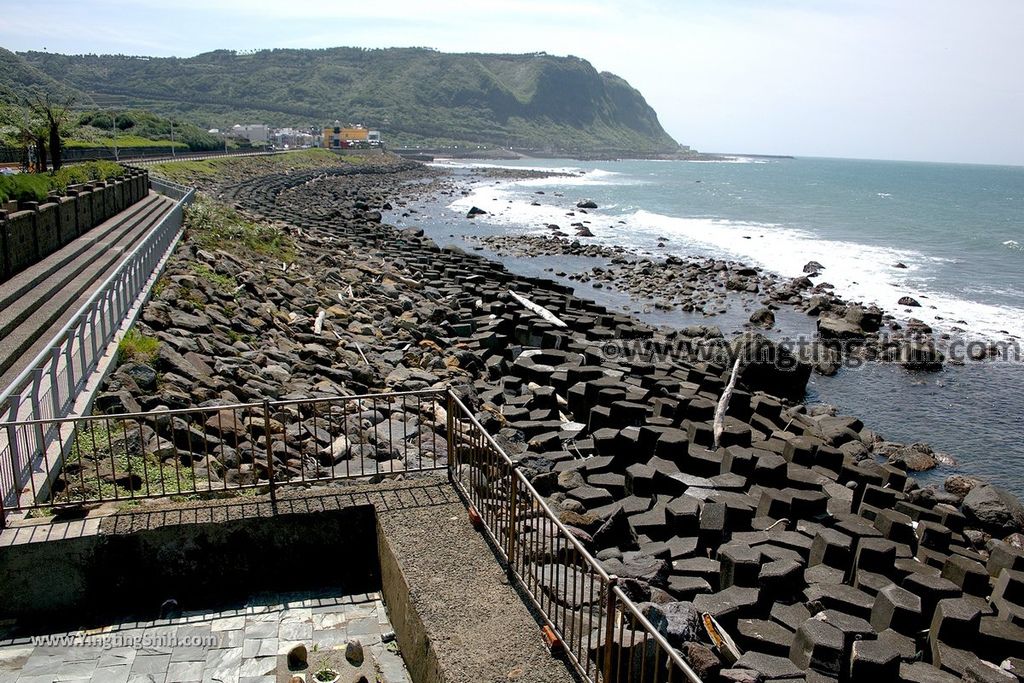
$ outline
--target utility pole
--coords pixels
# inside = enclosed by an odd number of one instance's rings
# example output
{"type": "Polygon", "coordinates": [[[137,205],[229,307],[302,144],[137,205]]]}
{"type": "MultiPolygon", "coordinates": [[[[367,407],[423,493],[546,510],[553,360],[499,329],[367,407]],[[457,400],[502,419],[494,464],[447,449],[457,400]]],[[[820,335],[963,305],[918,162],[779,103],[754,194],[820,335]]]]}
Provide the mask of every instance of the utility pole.
{"type": "Polygon", "coordinates": [[[171,147],[172,151],[172,157],[176,157],[176,153],[174,143],[174,131],[173,118],[170,122],[171,147]]]}
{"type": "Polygon", "coordinates": [[[113,126],[113,145],[114,149],[115,161],[119,161],[119,153],[117,143],[117,133],[118,129],[116,120],[117,113],[115,109],[112,116],[113,126]]]}

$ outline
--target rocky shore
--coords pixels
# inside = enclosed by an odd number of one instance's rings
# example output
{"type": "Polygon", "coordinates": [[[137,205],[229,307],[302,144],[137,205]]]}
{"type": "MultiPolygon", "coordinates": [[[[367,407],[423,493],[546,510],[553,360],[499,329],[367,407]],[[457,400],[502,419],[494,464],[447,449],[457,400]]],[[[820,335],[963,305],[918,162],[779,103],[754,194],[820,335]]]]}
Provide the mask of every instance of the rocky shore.
{"type": "MultiPolygon", "coordinates": [[[[564,284],[514,275],[497,263],[454,248],[440,249],[418,230],[398,230],[383,223],[381,213],[430,185],[432,172],[394,160],[384,164],[259,175],[206,188],[235,206],[237,213],[205,202],[189,216],[189,229],[136,330],[157,343],[155,352],[120,365],[96,405],[109,411],[217,405],[274,398],[349,395],[373,391],[452,386],[583,544],[602,562],[705,681],[1011,681],[1021,674],[1020,644],[1024,638],[1024,506],[1004,489],[964,477],[950,477],[943,487],[921,486],[907,473],[944,457],[921,445],[888,444],[857,418],[799,404],[812,366],[753,330],[728,342],[712,327],[660,330],[578,297],[564,284]],[[711,613],[743,652],[738,660],[714,647],[698,624],[701,612],[711,613]],[[739,356],[739,381],[717,430],[714,414],[739,356]],[[510,292],[516,292],[557,316],[560,326],[525,308],[510,292]]],[[[786,280],[735,264],[694,260],[656,262],[601,248],[593,253],[613,261],[609,268],[586,276],[647,294],[658,291],[668,305],[715,308],[714,297],[731,290],[762,298],[765,309],[781,305],[805,307],[836,340],[860,329],[868,340],[886,320],[881,312],[841,302],[808,278],[786,280]]],[[[440,432],[445,422],[436,415],[408,415],[399,410],[366,413],[345,434],[305,431],[299,415],[279,414],[255,431],[291,435],[308,458],[279,453],[274,476],[292,479],[307,467],[323,467],[324,441],[346,438],[345,457],[361,463],[408,458],[379,436],[382,422],[414,423],[416,434],[440,432]]],[[[268,475],[255,464],[248,424],[233,436],[230,462],[195,452],[204,473],[229,481],[258,481],[268,475]]],[[[549,587],[551,600],[585,621],[593,606],[584,597],[549,587]]],[[[539,249],[589,250],[582,240],[547,240],[539,249]]],[[[473,475],[497,496],[509,483],[473,475]]],[[[445,463],[448,453],[436,449],[415,456],[445,463]]],[[[210,437],[203,425],[187,425],[200,441],[210,437]]],[[[619,647],[642,646],[626,634],[619,647]]]]}

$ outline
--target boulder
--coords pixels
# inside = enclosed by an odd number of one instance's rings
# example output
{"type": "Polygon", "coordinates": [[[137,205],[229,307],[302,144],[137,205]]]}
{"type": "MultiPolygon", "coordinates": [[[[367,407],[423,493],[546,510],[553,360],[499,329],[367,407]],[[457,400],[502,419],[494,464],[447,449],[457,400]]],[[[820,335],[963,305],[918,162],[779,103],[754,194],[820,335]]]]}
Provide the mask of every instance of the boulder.
{"type": "Polygon", "coordinates": [[[598,205],[594,201],[590,199],[586,199],[577,202],[577,208],[586,209],[597,209],[598,205]]]}
{"type": "Polygon", "coordinates": [[[472,206],[465,216],[468,218],[472,218],[478,215],[486,215],[487,212],[475,206],[472,206]]]}
{"type": "Polygon", "coordinates": [[[763,307],[754,312],[750,317],[750,321],[753,325],[764,328],[770,328],[774,326],[775,322],[775,315],[769,308],[763,307]]]}
{"type": "Polygon", "coordinates": [[[738,355],[743,359],[741,363],[741,380],[748,389],[755,391],[761,390],[772,395],[799,399],[804,397],[812,366],[800,360],[786,348],[773,342],[760,334],[747,332],[732,341],[731,350],[734,358],[738,355]]]}
{"type": "Polygon", "coordinates": [[[703,635],[704,631],[701,616],[692,603],[687,601],[680,601],[663,604],[645,603],[640,606],[641,612],[664,637],[675,647],[680,647],[686,642],[699,640],[703,635]]]}
{"type": "Polygon", "coordinates": [[[900,466],[907,470],[916,472],[925,471],[935,468],[938,464],[934,451],[927,444],[917,443],[907,446],[898,444],[886,443],[876,448],[876,453],[887,457],[890,463],[900,466]]]}
{"type": "Polygon", "coordinates": [[[1011,493],[1005,489],[991,484],[982,484],[971,489],[965,496],[961,508],[969,524],[976,526],[995,535],[1001,536],[1024,530],[1024,505],[1011,493]]]}
{"type": "Polygon", "coordinates": [[[897,303],[901,306],[916,307],[920,307],[921,305],[917,300],[913,298],[908,296],[904,296],[899,299],[897,303]]]}
{"type": "Polygon", "coordinates": [[[832,315],[821,315],[817,322],[817,328],[819,336],[824,339],[845,341],[863,339],[866,335],[865,331],[856,323],[844,318],[836,317],[832,315]]]}

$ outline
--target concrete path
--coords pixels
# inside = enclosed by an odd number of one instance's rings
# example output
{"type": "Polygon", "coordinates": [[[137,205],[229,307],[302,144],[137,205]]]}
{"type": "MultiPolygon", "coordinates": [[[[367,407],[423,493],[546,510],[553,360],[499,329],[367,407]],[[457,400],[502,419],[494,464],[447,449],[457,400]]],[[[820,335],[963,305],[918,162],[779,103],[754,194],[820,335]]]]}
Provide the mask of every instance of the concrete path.
{"type": "Polygon", "coordinates": [[[380,683],[410,683],[379,593],[353,595],[309,594],[259,596],[238,609],[218,612],[198,612],[158,621],[122,623],[84,631],[51,634],[0,641],[0,683],[37,683],[59,681],[77,681],[95,683],[276,683],[290,678],[286,654],[297,645],[312,646],[308,653],[307,681],[325,653],[332,653],[331,662],[337,662],[350,638],[360,641],[366,660],[364,669],[375,673],[380,683]]]}

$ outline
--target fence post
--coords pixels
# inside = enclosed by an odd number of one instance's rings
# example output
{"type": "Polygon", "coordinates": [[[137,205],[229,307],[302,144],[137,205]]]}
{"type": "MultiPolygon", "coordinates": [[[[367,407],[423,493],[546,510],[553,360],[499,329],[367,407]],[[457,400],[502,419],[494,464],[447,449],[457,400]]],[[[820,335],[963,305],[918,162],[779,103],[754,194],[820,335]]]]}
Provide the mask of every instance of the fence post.
{"type": "MultiPolygon", "coordinates": [[[[20,448],[18,441],[18,429],[12,424],[8,424],[7,428],[8,442],[11,463],[12,489],[16,501],[20,491],[19,477],[20,471],[19,463],[21,459],[20,448]]],[[[9,396],[9,407],[8,422],[11,423],[17,421],[22,399],[21,395],[9,396]]],[[[6,495],[7,491],[3,491],[0,495],[6,495]]]]}
{"type": "Polygon", "coordinates": [[[613,575],[608,578],[607,586],[606,607],[606,616],[604,652],[603,683],[609,683],[613,680],[611,676],[614,641],[615,618],[616,600],[614,590],[617,584],[617,577],[613,575]]]}
{"type": "Polygon", "coordinates": [[[518,482],[514,467],[508,466],[512,489],[510,495],[510,502],[508,526],[507,532],[508,534],[506,555],[508,559],[508,568],[510,572],[514,571],[515,542],[517,534],[517,524],[518,520],[517,507],[518,482]]]}
{"type": "Polygon", "coordinates": [[[272,449],[270,425],[270,403],[269,399],[264,399],[263,405],[264,413],[264,424],[265,446],[267,461],[267,468],[269,484],[269,490],[272,507],[276,513],[276,506],[277,502],[276,495],[276,489],[272,449]]]}
{"type": "Polygon", "coordinates": [[[448,465],[447,469],[449,481],[454,482],[455,476],[454,469],[457,465],[455,460],[456,448],[454,430],[454,418],[455,404],[451,387],[448,386],[445,393],[446,399],[446,427],[447,457],[448,465]]]}

